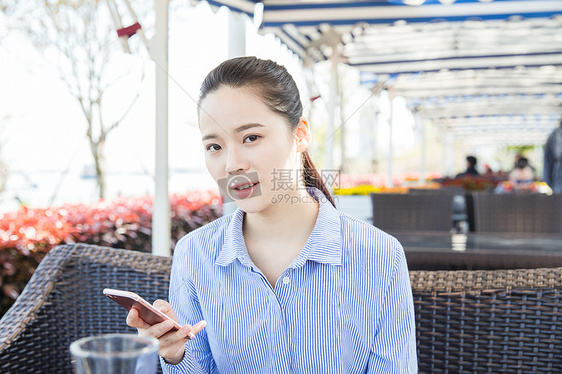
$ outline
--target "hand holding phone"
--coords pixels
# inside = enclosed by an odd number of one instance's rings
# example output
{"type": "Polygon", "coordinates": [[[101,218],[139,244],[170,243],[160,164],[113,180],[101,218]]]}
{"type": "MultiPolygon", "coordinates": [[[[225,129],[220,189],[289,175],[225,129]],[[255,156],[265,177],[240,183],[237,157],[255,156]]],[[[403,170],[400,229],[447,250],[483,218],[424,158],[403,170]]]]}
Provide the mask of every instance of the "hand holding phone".
{"type": "Polygon", "coordinates": [[[157,309],[137,294],[132,292],[112,289],[107,288],[103,290],[103,294],[107,296],[129,311],[133,308],[137,311],[140,318],[150,325],[154,325],[168,320],[173,323],[173,330],[178,330],[182,327],[178,323],[157,309]]]}

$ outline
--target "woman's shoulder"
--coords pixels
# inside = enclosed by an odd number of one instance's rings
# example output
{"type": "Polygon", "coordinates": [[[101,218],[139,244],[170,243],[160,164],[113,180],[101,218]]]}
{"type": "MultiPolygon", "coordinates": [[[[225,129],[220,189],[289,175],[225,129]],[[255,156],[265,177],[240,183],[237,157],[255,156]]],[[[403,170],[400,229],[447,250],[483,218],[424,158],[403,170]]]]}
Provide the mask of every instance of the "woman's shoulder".
{"type": "Polygon", "coordinates": [[[347,213],[341,211],[337,211],[340,217],[341,224],[344,231],[358,231],[365,235],[372,237],[377,237],[384,238],[388,240],[398,242],[394,237],[378,228],[371,223],[365,221],[347,213]]]}
{"type": "Polygon", "coordinates": [[[403,276],[402,272],[407,270],[405,254],[402,246],[396,238],[371,224],[345,213],[340,212],[340,218],[342,230],[342,244],[343,266],[352,269],[348,274],[355,274],[365,288],[365,292],[376,290],[385,290],[397,274],[403,276]]]}
{"type": "Polygon", "coordinates": [[[347,251],[355,252],[366,260],[369,258],[374,261],[379,262],[383,259],[386,258],[392,262],[403,250],[402,246],[396,238],[382,230],[372,224],[355,217],[346,213],[339,211],[343,239],[342,244],[347,251]]]}

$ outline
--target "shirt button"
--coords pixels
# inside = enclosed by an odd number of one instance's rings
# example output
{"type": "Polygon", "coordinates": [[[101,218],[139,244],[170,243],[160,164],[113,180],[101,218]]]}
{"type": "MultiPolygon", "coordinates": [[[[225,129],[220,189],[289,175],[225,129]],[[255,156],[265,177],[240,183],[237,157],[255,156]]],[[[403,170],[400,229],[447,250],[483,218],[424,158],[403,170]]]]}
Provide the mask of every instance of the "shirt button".
{"type": "Polygon", "coordinates": [[[289,283],[290,283],[290,281],[289,276],[288,278],[287,276],[283,278],[283,284],[285,284],[285,285],[289,283]]]}

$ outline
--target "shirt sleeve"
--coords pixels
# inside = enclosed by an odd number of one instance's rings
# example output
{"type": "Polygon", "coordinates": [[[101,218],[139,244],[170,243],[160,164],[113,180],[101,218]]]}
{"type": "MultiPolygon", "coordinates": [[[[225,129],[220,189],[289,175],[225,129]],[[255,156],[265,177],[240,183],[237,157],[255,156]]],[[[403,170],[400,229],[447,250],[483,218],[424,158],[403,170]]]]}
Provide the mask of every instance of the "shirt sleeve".
{"type": "MultiPolygon", "coordinates": [[[[191,282],[191,277],[195,274],[186,266],[189,259],[189,253],[176,247],[172,266],[169,291],[169,302],[176,313],[181,325],[190,324],[191,326],[204,319],[201,308],[191,282]],[[188,279],[184,279],[183,275],[188,279]]],[[[186,343],[184,356],[181,362],[175,365],[166,363],[162,357],[160,358],[163,374],[199,374],[206,373],[213,374],[218,372],[208,341],[208,336],[206,330],[207,326],[196,335],[195,339],[186,343]]]]}
{"type": "Polygon", "coordinates": [[[386,289],[374,342],[370,353],[367,374],[384,373],[392,373],[401,374],[418,372],[416,347],[415,318],[413,298],[406,260],[402,246],[398,244],[391,277],[386,289]]]}

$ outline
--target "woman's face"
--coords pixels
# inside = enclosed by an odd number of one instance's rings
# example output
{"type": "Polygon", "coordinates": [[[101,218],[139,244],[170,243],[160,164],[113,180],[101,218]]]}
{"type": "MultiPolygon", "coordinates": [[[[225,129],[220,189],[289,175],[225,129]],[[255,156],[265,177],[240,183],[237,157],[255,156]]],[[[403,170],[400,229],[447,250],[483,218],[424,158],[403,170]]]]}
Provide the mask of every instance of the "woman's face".
{"type": "Polygon", "coordinates": [[[300,154],[303,150],[298,138],[291,135],[285,119],[272,111],[250,90],[242,88],[223,87],[206,96],[202,101],[200,109],[200,127],[205,155],[206,165],[211,175],[225,194],[237,203],[240,208],[249,213],[259,212],[270,207],[280,193],[292,194],[296,191],[295,176],[300,164],[300,154]],[[280,177],[284,178],[281,186],[280,177]]]}

